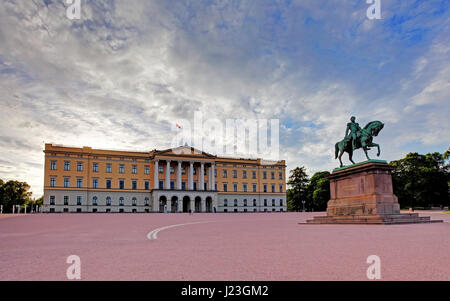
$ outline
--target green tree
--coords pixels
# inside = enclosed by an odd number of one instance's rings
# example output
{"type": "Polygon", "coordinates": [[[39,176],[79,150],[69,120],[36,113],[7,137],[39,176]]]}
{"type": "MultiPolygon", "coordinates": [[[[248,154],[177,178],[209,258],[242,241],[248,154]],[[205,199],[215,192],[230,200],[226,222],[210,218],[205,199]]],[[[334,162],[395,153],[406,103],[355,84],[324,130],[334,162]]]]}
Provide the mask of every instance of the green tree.
{"type": "Polygon", "coordinates": [[[314,174],[311,178],[308,185],[307,190],[307,201],[309,205],[308,207],[317,211],[325,211],[327,207],[327,203],[330,199],[330,184],[327,177],[331,174],[327,171],[322,171],[314,174]]]}
{"type": "Polygon", "coordinates": [[[392,173],[394,193],[398,197],[401,207],[427,207],[439,205],[447,205],[449,201],[449,188],[448,183],[450,179],[449,172],[445,165],[444,155],[437,153],[431,153],[424,155],[416,153],[408,153],[406,157],[400,160],[389,162],[394,169],[392,173]]]}
{"type": "Polygon", "coordinates": [[[444,154],[444,156],[443,156],[445,160],[446,160],[450,159],[450,146],[448,149],[444,154]]]}
{"type": "Polygon", "coordinates": [[[30,201],[31,192],[29,192],[30,187],[26,182],[12,181],[12,180],[7,182],[1,181],[0,184],[0,205],[3,205],[3,212],[8,213],[12,212],[13,205],[17,205],[22,206],[30,201]]]}
{"type": "Polygon", "coordinates": [[[308,177],[306,172],[305,167],[298,167],[290,171],[290,175],[288,183],[287,183],[290,187],[287,192],[287,202],[288,210],[293,211],[298,211],[302,210],[303,206],[302,201],[307,199],[307,194],[308,177]]]}

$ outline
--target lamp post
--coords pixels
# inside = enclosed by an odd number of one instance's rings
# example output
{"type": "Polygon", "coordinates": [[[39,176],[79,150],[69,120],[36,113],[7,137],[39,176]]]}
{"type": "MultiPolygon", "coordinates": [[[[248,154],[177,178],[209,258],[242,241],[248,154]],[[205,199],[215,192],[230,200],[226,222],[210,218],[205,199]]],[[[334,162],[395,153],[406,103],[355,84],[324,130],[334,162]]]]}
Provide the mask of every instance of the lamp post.
{"type": "Polygon", "coordinates": [[[302,200],[303,206],[303,212],[305,212],[305,200],[302,200]]]}

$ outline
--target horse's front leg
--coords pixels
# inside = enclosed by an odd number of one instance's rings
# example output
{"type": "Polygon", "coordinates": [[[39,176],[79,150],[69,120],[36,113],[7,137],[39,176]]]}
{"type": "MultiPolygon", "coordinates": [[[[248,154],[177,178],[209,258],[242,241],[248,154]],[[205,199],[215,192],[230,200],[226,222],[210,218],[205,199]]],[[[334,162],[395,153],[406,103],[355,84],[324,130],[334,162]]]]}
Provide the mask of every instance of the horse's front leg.
{"type": "Polygon", "coordinates": [[[380,146],[377,144],[373,143],[369,146],[373,147],[377,147],[378,151],[377,156],[379,157],[381,153],[380,146]]]}
{"type": "Polygon", "coordinates": [[[368,155],[368,147],[365,140],[361,140],[362,147],[364,151],[367,158],[367,160],[371,160],[368,155]]]}

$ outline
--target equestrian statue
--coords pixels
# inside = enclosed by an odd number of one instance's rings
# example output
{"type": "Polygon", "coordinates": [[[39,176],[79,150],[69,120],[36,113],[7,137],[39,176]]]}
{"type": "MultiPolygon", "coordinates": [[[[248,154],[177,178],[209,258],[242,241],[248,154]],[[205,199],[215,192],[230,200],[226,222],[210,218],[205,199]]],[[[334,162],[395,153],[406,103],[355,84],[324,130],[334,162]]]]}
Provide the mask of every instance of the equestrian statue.
{"type": "Polygon", "coordinates": [[[373,143],[373,137],[378,136],[379,132],[383,129],[384,125],[381,121],[373,121],[369,123],[363,128],[360,127],[358,123],[356,123],[356,117],[352,116],[350,120],[351,122],[347,124],[345,138],[341,141],[335,144],[335,159],[339,158],[340,163],[340,167],[343,167],[342,156],[346,151],[349,155],[349,160],[354,164],[356,163],[352,160],[353,152],[356,150],[361,148],[363,149],[368,160],[370,160],[368,154],[368,150],[370,150],[370,147],[377,147],[378,151],[377,156],[381,155],[380,146],[377,144],[373,143]]]}

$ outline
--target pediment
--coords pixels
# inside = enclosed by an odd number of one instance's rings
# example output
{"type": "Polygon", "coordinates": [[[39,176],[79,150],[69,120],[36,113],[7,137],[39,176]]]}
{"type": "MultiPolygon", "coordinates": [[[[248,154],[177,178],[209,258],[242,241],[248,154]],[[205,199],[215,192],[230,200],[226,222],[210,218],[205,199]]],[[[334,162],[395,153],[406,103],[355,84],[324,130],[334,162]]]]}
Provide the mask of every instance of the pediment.
{"type": "Polygon", "coordinates": [[[180,146],[180,147],[163,150],[157,151],[156,150],[155,155],[176,156],[192,156],[201,157],[214,158],[215,156],[192,147],[186,145],[184,146],[180,146]]]}

